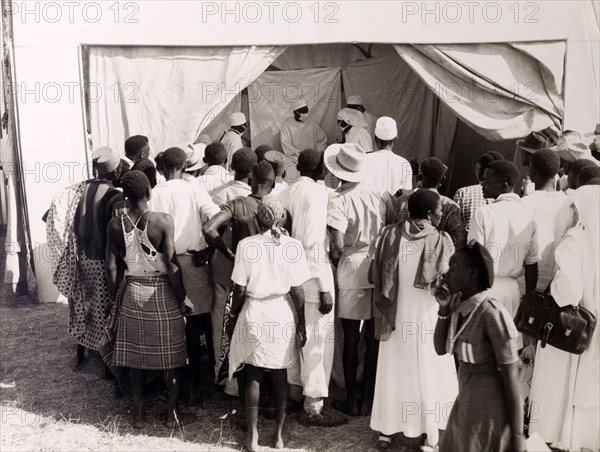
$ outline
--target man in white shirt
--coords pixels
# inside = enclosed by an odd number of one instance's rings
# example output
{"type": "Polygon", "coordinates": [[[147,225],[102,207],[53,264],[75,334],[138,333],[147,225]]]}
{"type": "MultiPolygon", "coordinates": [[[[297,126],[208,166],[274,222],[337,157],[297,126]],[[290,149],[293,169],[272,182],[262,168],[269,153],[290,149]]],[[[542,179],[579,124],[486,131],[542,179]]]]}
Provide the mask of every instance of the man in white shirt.
{"type": "Polygon", "coordinates": [[[231,169],[231,161],[234,152],[243,147],[242,136],[246,129],[247,128],[245,115],[241,112],[234,112],[230,118],[230,129],[225,132],[221,138],[220,141],[225,147],[227,155],[227,162],[226,167],[228,171],[231,169]]]}
{"type": "MultiPolygon", "coordinates": [[[[570,197],[564,192],[555,190],[554,178],[560,167],[560,159],[556,152],[549,150],[541,150],[532,155],[529,176],[535,187],[535,191],[529,195],[521,199],[521,203],[533,214],[537,225],[537,233],[540,256],[538,267],[538,277],[537,290],[544,291],[551,281],[555,271],[554,249],[556,245],[568,229],[575,226],[577,217],[574,205],[570,197]]],[[[522,293],[524,290],[524,282],[521,277],[519,281],[522,293]]]]}
{"type": "Polygon", "coordinates": [[[376,239],[382,229],[395,215],[396,205],[391,195],[383,189],[369,186],[362,183],[367,154],[358,145],[351,143],[330,145],[324,155],[324,164],[329,171],[341,181],[341,185],[331,197],[327,208],[327,225],[331,237],[330,254],[332,262],[337,268],[337,278],[338,294],[336,314],[341,320],[343,332],[343,365],[347,399],[339,408],[346,413],[355,416],[362,412],[369,413],[373,401],[378,345],[375,339],[372,305],[373,284],[368,281],[368,270],[370,261],[374,255],[376,239]],[[364,364],[364,379],[362,395],[359,392],[357,373],[358,369],[358,347],[362,321],[365,327],[366,350],[364,364]],[[359,410],[359,400],[362,396],[362,406],[359,410]]]}
{"type": "Polygon", "coordinates": [[[338,124],[342,131],[345,143],[354,143],[359,145],[368,153],[373,151],[373,137],[371,136],[366,128],[367,125],[364,119],[363,114],[359,111],[348,108],[344,108],[338,112],[337,117],[338,124]]]}
{"type": "MultiPolygon", "coordinates": [[[[323,398],[327,397],[333,361],[334,347],[334,324],[333,297],[335,293],[332,267],[328,258],[327,220],[328,192],[326,186],[317,182],[323,175],[323,153],[309,148],[299,155],[297,168],[300,174],[299,180],[280,193],[279,198],[287,214],[286,226],[293,237],[301,241],[305,251],[312,278],[302,285],[305,296],[305,314],[307,341],[298,363],[288,370],[288,381],[297,387],[302,387],[304,398],[304,421],[310,425],[329,426],[340,425],[348,420],[334,411],[323,412],[323,398]]],[[[295,399],[295,391],[292,385],[291,397],[295,399]]]]}
{"type": "Polygon", "coordinates": [[[235,198],[250,195],[251,191],[249,180],[253,167],[257,162],[257,158],[255,153],[251,148],[243,147],[234,153],[232,159],[231,167],[233,171],[234,178],[226,183],[212,190],[210,194],[214,202],[219,205],[224,204],[235,198]]]}
{"type": "Polygon", "coordinates": [[[411,190],[413,173],[411,166],[408,160],[396,154],[392,151],[397,139],[397,126],[395,120],[385,116],[378,119],[376,123],[375,134],[375,140],[378,150],[367,154],[365,164],[363,184],[372,186],[382,188],[394,195],[399,190],[411,190]]]}
{"type": "Polygon", "coordinates": [[[486,247],[494,259],[495,282],[490,290],[493,296],[505,306],[514,318],[521,300],[521,293],[516,279],[524,266],[525,272],[525,292],[533,291],[537,287],[539,252],[536,221],[530,210],[521,203],[518,195],[512,192],[516,185],[520,183],[519,171],[511,161],[496,161],[489,164],[484,173],[482,184],[484,198],[494,198],[491,204],[480,207],[471,218],[467,241],[475,240],[486,247]]]}
{"type": "Polygon", "coordinates": [[[290,182],[294,182],[298,179],[299,175],[296,168],[300,152],[306,149],[315,149],[319,151],[324,151],[327,145],[327,137],[325,133],[318,124],[308,118],[309,114],[309,110],[306,102],[301,100],[295,103],[293,107],[293,117],[284,122],[280,129],[280,140],[283,152],[286,156],[287,160],[286,167],[286,181],[290,182]]]}
{"type": "Polygon", "coordinates": [[[162,164],[166,182],[158,185],[153,189],[149,205],[153,211],[167,213],[173,217],[175,251],[182,273],[183,283],[187,293],[194,305],[194,315],[187,316],[186,329],[186,337],[192,381],[189,404],[195,406],[203,403],[203,394],[200,388],[200,336],[205,335],[208,344],[209,360],[214,365],[215,358],[213,354],[211,320],[212,292],[207,263],[208,255],[206,251],[207,245],[202,232],[202,222],[218,214],[220,210],[207,193],[195,184],[187,182],[182,178],[186,162],[186,153],[179,148],[170,148],[162,155],[162,164]]]}
{"type": "Polygon", "coordinates": [[[224,184],[234,179],[233,175],[225,168],[227,161],[227,152],[224,145],[218,142],[214,142],[206,146],[205,152],[204,161],[208,166],[205,173],[196,178],[198,184],[209,194],[214,190],[224,184]]]}

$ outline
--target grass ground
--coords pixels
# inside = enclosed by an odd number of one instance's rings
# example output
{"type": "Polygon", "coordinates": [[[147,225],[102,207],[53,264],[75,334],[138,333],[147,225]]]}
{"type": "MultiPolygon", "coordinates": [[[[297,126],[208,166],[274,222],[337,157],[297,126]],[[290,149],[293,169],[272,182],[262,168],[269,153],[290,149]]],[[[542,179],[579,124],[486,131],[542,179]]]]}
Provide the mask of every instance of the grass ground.
{"type": "MultiPolygon", "coordinates": [[[[216,395],[197,411],[198,420],[180,430],[169,430],[160,423],[161,404],[164,400],[161,394],[152,396],[148,427],[138,432],[131,427],[128,401],[112,399],[113,383],[103,379],[103,367],[99,357],[91,356],[80,371],[74,373],[69,366],[75,350],[74,340],[67,334],[68,308],[62,304],[38,304],[25,297],[16,297],[0,288],[0,451],[32,450],[39,451],[121,450],[125,451],[142,450],[203,451],[240,450],[243,433],[227,414],[237,407],[237,402],[220,394],[216,395]]],[[[375,450],[376,434],[370,430],[368,417],[353,418],[348,425],[331,428],[305,427],[296,422],[295,414],[286,418],[288,437],[287,450],[329,451],[353,450],[362,451],[375,450]]],[[[261,445],[268,445],[273,431],[273,422],[262,419],[260,423],[261,445]]],[[[391,450],[403,450],[399,444],[391,450]]]]}

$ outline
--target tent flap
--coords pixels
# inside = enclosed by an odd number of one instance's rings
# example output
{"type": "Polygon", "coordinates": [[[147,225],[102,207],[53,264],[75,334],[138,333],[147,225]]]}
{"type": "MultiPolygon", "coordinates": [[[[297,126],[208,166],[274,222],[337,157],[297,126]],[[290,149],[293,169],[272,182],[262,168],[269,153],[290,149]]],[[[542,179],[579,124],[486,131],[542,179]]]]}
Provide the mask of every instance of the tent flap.
{"type": "Polygon", "coordinates": [[[437,96],[461,119],[487,138],[494,141],[522,137],[534,130],[540,130],[552,125],[561,130],[564,115],[563,88],[563,76],[566,45],[564,41],[512,44],[492,44],[394,45],[399,54],[437,96]]]}
{"type": "Polygon", "coordinates": [[[140,134],[148,136],[154,153],[170,147],[193,143],[202,130],[206,128],[233,99],[254,80],[284,51],[286,47],[269,47],[251,46],[226,48],[192,47],[94,47],[90,49],[90,88],[88,94],[91,107],[90,117],[94,147],[108,145],[122,152],[125,139],[130,136],[140,134]]]}

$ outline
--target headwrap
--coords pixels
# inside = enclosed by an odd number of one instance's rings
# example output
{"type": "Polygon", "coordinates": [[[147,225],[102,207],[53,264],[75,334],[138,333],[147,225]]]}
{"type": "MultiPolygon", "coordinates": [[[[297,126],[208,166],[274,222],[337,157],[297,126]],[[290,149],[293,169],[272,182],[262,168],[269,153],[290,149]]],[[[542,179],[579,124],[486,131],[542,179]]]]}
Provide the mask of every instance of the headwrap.
{"type": "Polygon", "coordinates": [[[263,197],[258,207],[257,216],[257,220],[260,226],[270,230],[271,234],[277,245],[279,245],[281,235],[288,235],[286,230],[278,226],[279,221],[283,218],[285,210],[275,195],[268,195],[263,197]]]}
{"type": "Polygon", "coordinates": [[[357,110],[352,109],[348,108],[344,108],[338,112],[337,116],[337,120],[341,120],[352,126],[365,128],[367,125],[364,119],[363,113],[357,110]]]}
{"type": "Polygon", "coordinates": [[[371,279],[374,284],[374,304],[376,308],[374,314],[375,337],[382,342],[388,340],[396,327],[396,315],[400,294],[400,283],[397,275],[404,261],[403,253],[409,252],[401,247],[401,240],[415,241],[420,239],[424,239],[422,252],[413,282],[413,287],[431,291],[437,281],[448,269],[449,258],[454,252],[454,247],[450,238],[445,232],[440,232],[426,220],[409,219],[405,221],[385,227],[377,240],[375,256],[371,268],[371,279]]]}

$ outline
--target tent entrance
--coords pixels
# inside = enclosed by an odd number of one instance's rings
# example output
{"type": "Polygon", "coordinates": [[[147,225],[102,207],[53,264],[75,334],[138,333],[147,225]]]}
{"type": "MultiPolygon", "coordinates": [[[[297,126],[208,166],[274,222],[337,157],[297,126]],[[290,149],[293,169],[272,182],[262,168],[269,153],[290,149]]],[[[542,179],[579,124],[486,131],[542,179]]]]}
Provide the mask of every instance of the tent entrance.
{"type": "Polygon", "coordinates": [[[361,95],[368,112],[376,116],[392,116],[398,123],[399,137],[395,152],[418,160],[435,155],[454,168],[449,185],[449,194],[458,186],[473,182],[473,164],[481,153],[496,149],[512,159],[515,139],[553,124],[560,127],[563,112],[564,40],[542,43],[437,45],[325,44],[278,47],[122,47],[91,46],[84,49],[86,103],[91,149],[105,144],[122,150],[125,138],[137,134],[148,135],[154,154],[171,146],[180,146],[197,141],[203,133],[217,141],[228,127],[228,116],[235,111],[243,111],[248,119],[247,143],[254,147],[263,144],[279,147],[279,127],[291,114],[291,104],[301,97],[309,105],[311,118],[319,123],[328,136],[329,144],[342,140],[335,116],[349,95],[361,95]]]}

